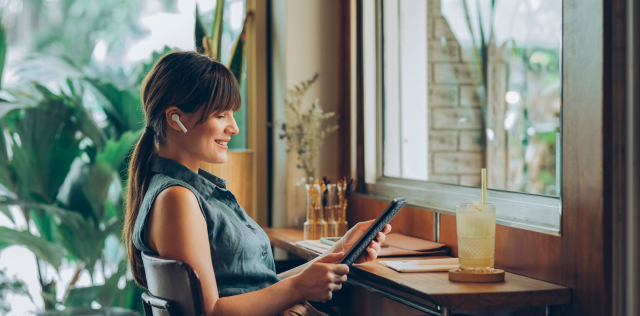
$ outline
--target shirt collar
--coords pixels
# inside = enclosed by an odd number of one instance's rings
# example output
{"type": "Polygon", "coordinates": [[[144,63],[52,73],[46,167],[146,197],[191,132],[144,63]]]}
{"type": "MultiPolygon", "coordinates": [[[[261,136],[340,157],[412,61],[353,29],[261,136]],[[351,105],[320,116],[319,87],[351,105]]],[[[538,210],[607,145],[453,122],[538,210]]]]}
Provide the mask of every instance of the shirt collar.
{"type": "Polygon", "coordinates": [[[175,179],[183,181],[195,188],[202,196],[210,196],[216,188],[226,189],[226,180],[220,178],[200,168],[197,173],[183,165],[172,160],[157,156],[153,156],[151,163],[151,171],[165,175],[175,179]]]}

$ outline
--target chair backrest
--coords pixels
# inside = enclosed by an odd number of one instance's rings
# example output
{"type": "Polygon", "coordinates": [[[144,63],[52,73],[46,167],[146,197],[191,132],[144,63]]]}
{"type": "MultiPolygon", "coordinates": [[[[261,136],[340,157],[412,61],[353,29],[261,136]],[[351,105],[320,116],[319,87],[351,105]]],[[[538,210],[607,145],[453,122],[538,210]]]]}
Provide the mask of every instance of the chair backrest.
{"type": "Polygon", "coordinates": [[[142,257],[144,265],[148,289],[151,295],[143,295],[143,302],[145,305],[145,312],[149,309],[153,311],[153,315],[174,315],[197,316],[204,315],[204,309],[201,285],[198,275],[187,263],[178,260],[174,260],[163,258],[142,252],[142,257]],[[170,310],[163,309],[162,304],[170,306],[170,310]]]}

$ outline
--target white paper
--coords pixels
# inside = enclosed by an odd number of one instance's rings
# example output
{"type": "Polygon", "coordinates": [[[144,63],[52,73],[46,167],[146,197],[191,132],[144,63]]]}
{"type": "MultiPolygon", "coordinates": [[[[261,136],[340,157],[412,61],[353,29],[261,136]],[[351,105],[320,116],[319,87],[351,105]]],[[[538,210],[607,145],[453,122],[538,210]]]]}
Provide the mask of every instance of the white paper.
{"type": "Polygon", "coordinates": [[[431,259],[423,260],[401,261],[377,261],[381,264],[399,272],[439,272],[443,271],[445,272],[450,270],[459,268],[459,258],[448,258],[446,259],[431,259]]]}

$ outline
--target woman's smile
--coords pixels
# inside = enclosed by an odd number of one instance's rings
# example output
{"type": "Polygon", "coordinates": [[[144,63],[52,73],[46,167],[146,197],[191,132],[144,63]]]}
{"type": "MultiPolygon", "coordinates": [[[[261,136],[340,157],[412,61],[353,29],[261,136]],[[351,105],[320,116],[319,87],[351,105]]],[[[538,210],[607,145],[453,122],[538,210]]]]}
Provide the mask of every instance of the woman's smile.
{"type": "Polygon", "coordinates": [[[228,150],[228,142],[231,140],[229,139],[225,140],[215,140],[215,143],[220,147],[226,150],[227,148],[228,150]]]}

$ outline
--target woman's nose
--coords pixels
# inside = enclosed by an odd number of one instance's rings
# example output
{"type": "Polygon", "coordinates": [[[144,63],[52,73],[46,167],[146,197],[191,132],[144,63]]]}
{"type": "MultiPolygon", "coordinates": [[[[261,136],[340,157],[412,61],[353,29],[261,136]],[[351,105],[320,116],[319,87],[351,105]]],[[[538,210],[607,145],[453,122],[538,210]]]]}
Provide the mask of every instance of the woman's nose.
{"type": "Polygon", "coordinates": [[[235,118],[234,119],[232,115],[232,119],[230,123],[227,127],[226,129],[228,134],[233,135],[235,135],[239,133],[239,129],[236,123],[235,118]]]}

